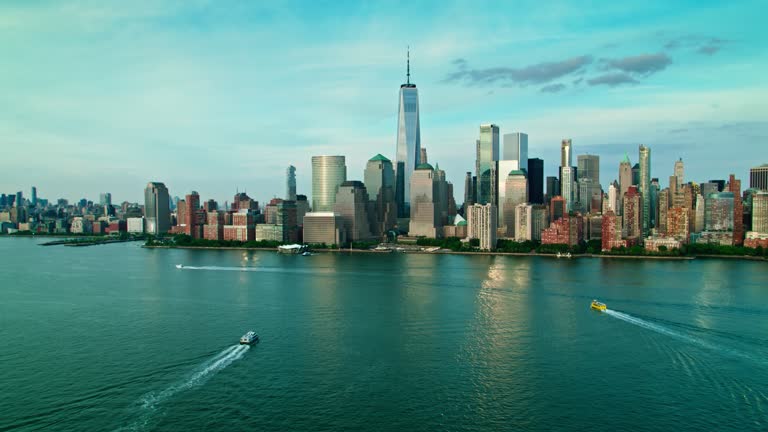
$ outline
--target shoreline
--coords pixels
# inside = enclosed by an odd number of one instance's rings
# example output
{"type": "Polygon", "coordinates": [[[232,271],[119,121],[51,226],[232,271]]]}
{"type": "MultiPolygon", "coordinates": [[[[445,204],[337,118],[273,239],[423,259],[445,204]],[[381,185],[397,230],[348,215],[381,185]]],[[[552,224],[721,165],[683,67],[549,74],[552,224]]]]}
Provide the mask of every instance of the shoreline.
{"type": "MultiPolygon", "coordinates": [[[[509,256],[557,258],[556,254],[529,253],[515,252],[502,252],[480,251],[476,252],[460,251],[436,251],[430,252],[418,250],[407,250],[399,252],[393,250],[385,251],[354,249],[319,249],[310,251],[314,253],[347,253],[380,254],[400,253],[407,254],[438,255],[464,255],[487,256],[509,256]]],[[[641,255],[613,255],[591,254],[574,255],[570,258],[558,258],[564,260],[591,258],[606,259],[635,260],[656,260],[687,261],[694,260],[698,258],[711,259],[721,258],[754,261],[768,261],[766,258],[750,256],[726,255],[667,256],[641,255]]],[[[201,250],[222,250],[271,251],[277,253],[276,248],[219,247],[213,246],[192,246],[142,245],[141,248],[154,249],[178,249],[201,250]]]]}

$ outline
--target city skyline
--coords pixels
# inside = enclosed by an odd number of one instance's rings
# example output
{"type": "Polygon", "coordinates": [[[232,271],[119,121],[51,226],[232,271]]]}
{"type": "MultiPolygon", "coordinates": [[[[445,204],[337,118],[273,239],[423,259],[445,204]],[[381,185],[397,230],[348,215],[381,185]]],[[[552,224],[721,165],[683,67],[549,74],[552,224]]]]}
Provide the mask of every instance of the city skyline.
{"type": "Polygon", "coordinates": [[[212,15],[213,5],[158,3],[140,9],[95,8],[87,2],[69,7],[43,3],[33,8],[19,1],[0,5],[0,33],[8,42],[1,83],[6,89],[1,97],[11,114],[0,120],[0,136],[6,149],[35,149],[33,160],[22,151],[9,151],[1,164],[4,174],[0,186],[6,193],[36,185],[48,199],[63,197],[72,201],[110,191],[117,201],[141,202],[141,186],[150,181],[163,182],[172,194],[181,197],[193,190],[222,202],[243,189],[260,202],[283,194],[285,166],[297,166],[297,192],[310,195],[311,155],[346,155],[350,179],[362,179],[366,160],[379,153],[395,161],[398,87],[404,82],[406,46],[411,45],[411,74],[419,84],[421,145],[429,150],[430,162],[441,164],[458,197],[464,196],[464,172],[473,170],[471,158],[479,124],[499,124],[501,133],[524,132],[529,135],[529,156],[544,159],[545,176],[557,175],[560,140],[573,138],[573,155],[600,154],[600,183],[605,187],[617,177],[617,164],[626,152],[636,164],[635,150],[640,143],[653,148],[652,176],[664,183],[679,156],[686,160],[686,178],[706,180],[712,171],[748,179],[749,159],[768,135],[768,127],[759,113],[766,112],[765,91],[754,65],[763,61],[759,26],[743,25],[756,19],[748,3],[715,6],[705,11],[682,5],[653,5],[580,12],[561,5],[561,14],[542,16],[535,6],[523,8],[530,17],[520,29],[504,22],[508,10],[495,11],[498,30],[492,37],[478,35],[469,24],[486,12],[458,4],[434,15],[425,32],[401,31],[414,19],[384,4],[354,7],[361,19],[345,21],[342,30],[317,39],[308,50],[296,41],[332,25],[333,5],[314,22],[308,18],[313,11],[294,11],[287,7],[246,6],[212,15]],[[268,27],[256,29],[260,17],[271,14],[289,18],[287,26],[301,35],[266,46],[260,43],[278,30],[268,27]],[[629,20],[629,11],[641,17],[630,32],[605,22],[629,20]],[[46,61],[55,61],[63,81],[47,81],[46,61]],[[720,143],[726,140],[736,159],[722,160],[720,143]],[[99,59],[88,71],[76,60],[80,57],[67,53],[99,59]],[[448,11],[473,9],[456,23],[449,20],[448,11]],[[579,17],[594,34],[564,25],[579,17]],[[687,34],[678,32],[670,19],[689,22],[687,34]],[[204,182],[190,172],[216,173],[204,182]],[[270,89],[278,76],[283,83],[278,94],[270,89]],[[359,41],[352,42],[351,33],[366,27],[359,41]],[[283,98],[294,98],[302,103],[286,104],[283,98]],[[253,18],[254,23],[244,22],[237,14],[253,18]],[[706,74],[711,67],[728,73],[706,74]],[[267,68],[257,60],[269,55],[267,68]],[[141,30],[138,41],[128,37],[141,30]]]}

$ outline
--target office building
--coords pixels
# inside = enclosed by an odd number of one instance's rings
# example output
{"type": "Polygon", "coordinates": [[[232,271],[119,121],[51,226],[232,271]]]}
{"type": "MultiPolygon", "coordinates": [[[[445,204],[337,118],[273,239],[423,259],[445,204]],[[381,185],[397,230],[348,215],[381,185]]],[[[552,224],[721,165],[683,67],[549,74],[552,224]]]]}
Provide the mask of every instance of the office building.
{"type": "Polygon", "coordinates": [[[347,173],[344,156],[312,156],[312,208],[314,212],[326,212],[333,211],[333,207],[338,188],[346,179],[347,173]]]}
{"type": "Polygon", "coordinates": [[[669,199],[670,192],[670,188],[665,188],[658,192],[658,199],[656,221],[657,221],[656,226],[658,232],[662,234],[666,233],[667,225],[667,220],[669,205],[670,197],[669,199]]]}
{"type": "Polygon", "coordinates": [[[566,202],[562,196],[554,196],[550,201],[550,221],[553,222],[563,217],[568,215],[566,208],[566,202]]]}
{"type": "Polygon", "coordinates": [[[492,124],[484,124],[480,126],[480,138],[477,142],[476,159],[477,191],[476,197],[477,203],[482,204],[493,203],[494,196],[496,196],[495,183],[492,178],[492,172],[496,167],[496,163],[499,159],[499,126],[492,124]]]}
{"type": "Polygon", "coordinates": [[[132,233],[138,233],[143,234],[145,231],[145,217],[135,217],[126,219],[127,225],[127,232],[132,233]]]}
{"type": "Polygon", "coordinates": [[[296,199],[296,168],[290,164],[286,171],[286,193],[285,198],[286,200],[295,201],[296,199]]]}
{"type": "Polygon", "coordinates": [[[639,189],[642,199],[642,230],[643,236],[647,236],[652,226],[651,219],[652,221],[652,207],[651,203],[652,199],[651,188],[651,148],[640,144],[639,149],[640,170],[639,189]]]}
{"type": "Polygon", "coordinates": [[[546,201],[547,203],[553,198],[561,195],[560,187],[560,183],[558,177],[552,176],[548,176],[546,179],[546,201]]]}
{"type": "Polygon", "coordinates": [[[463,205],[464,209],[473,204],[474,204],[474,186],[473,177],[471,172],[466,172],[465,183],[464,200],[463,205]]]}
{"type": "Polygon", "coordinates": [[[601,235],[601,247],[603,251],[609,251],[614,248],[626,247],[626,243],[622,239],[622,220],[620,216],[617,216],[613,210],[609,210],[602,216],[601,225],[602,232],[601,235]]]}
{"type": "Polygon", "coordinates": [[[517,132],[516,133],[504,134],[503,139],[503,160],[511,160],[518,161],[518,167],[514,169],[526,169],[528,162],[528,134],[517,132]]]}
{"type": "Polygon", "coordinates": [[[618,201],[620,185],[615,181],[609,185],[607,196],[607,203],[605,206],[607,210],[611,210],[615,213],[617,213],[619,209],[618,201]]]}
{"type": "Polygon", "coordinates": [[[570,246],[577,246],[583,239],[583,219],[580,215],[570,216],[567,215],[557,220],[552,222],[548,228],[544,229],[541,235],[541,244],[564,244],[570,246]]]}
{"type": "Polygon", "coordinates": [[[734,199],[733,204],[734,208],[733,221],[733,243],[735,246],[739,246],[743,245],[744,233],[744,222],[743,218],[744,212],[741,190],[741,182],[731,173],[727,186],[727,190],[733,194],[734,199]]]}
{"type": "Polygon", "coordinates": [[[619,166],[619,180],[618,203],[618,211],[616,211],[617,215],[622,215],[622,199],[628,188],[634,184],[633,182],[632,165],[627,154],[625,157],[620,163],[619,166]]]}
{"type": "Polygon", "coordinates": [[[375,237],[370,233],[371,221],[368,214],[369,198],[365,185],[359,181],[345,181],[338,189],[334,207],[334,213],[340,217],[346,230],[346,236],[348,240],[353,242],[369,240],[375,237]]]}
{"type": "Polygon", "coordinates": [[[598,155],[577,155],[578,180],[586,179],[590,179],[593,184],[600,184],[599,169],[600,159],[598,155]]]}
{"type": "Polygon", "coordinates": [[[572,167],[572,139],[563,139],[561,143],[561,167],[572,167]]]}
{"type": "Polygon", "coordinates": [[[528,192],[529,202],[535,204],[544,204],[544,169],[543,160],[538,158],[529,158],[527,164],[528,192]]]}
{"type": "Polygon", "coordinates": [[[684,165],[681,157],[679,160],[675,162],[674,167],[674,176],[676,177],[677,183],[677,188],[680,189],[684,183],[684,165]]]}
{"type": "Polygon", "coordinates": [[[223,232],[225,223],[224,212],[222,211],[209,211],[206,215],[206,223],[203,229],[203,238],[209,240],[223,240],[224,236],[223,232]]]}
{"type": "Polygon", "coordinates": [[[675,239],[681,243],[688,243],[690,238],[693,212],[689,207],[676,207],[669,208],[667,212],[664,233],[666,237],[670,237],[675,239]]]}
{"type": "Polygon", "coordinates": [[[428,164],[420,164],[413,173],[411,177],[411,200],[409,230],[408,235],[414,237],[423,236],[431,238],[441,237],[441,227],[436,192],[435,172],[433,167],[428,164]]]}
{"type": "Polygon", "coordinates": [[[631,186],[625,194],[623,198],[623,206],[624,210],[622,223],[623,229],[623,237],[630,238],[642,238],[643,204],[642,195],[636,186],[631,186]]]}
{"type": "Polygon", "coordinates": [[[395,175],[392,163],[389,159],[379,153],[367,162],[364,174],[364,180],[365,186],[370,202],[370,206],[372,211],[370,216],[373,224],[371,231],[374,236],[380,236],[384,234],[389,230],[393,229],[397,223],[397,211],[395,199],[395,175]]]}
{"type": "Polygon", "coordinates": [[[565,167],[560,167],[560,185],[561,195],[565,201],[566,207],[566,211],[569,213],[574,210],[574,204],[578,196],[578,192],[576,180],[577,174],[577,169],[574,167],[567,166],[565,167]]]}
{"type": "Polygon", "coordinates": [[[500,219],[497,219],[498,228],[503,229],[504,235],[511,238],[515,238],[515,223],[516,219],[515,214],[518,205],[528,203],[528,197],[527,193],[528,187],[527,177],[525,172],[521,170],[513,170],[507,175],[505,183],[505,194],[504,198],[500,203],[502,209],[499,213],[500,219]]]}
{"type": "Polygon", "coordinates": [[[145,196],[144,215],[146,219],[146,233],[155,235],[167,233],[170,228],[170,198],[167,189],[163,183],[159,182],[150,182],[145,189],[145,196]]]}
{"type": "Polygon", "coordinates": [[[750,188],[757,189],[763,191],[768,191],[768,164],[764,164],[750,169],[750,188]]]}
{"type": "Polygon", "coordinates": [[[304,218],[303,237],[304,243],[311,245],[341,246],[347,244],[346,234],[342,220],[340,216],[332,212],[311,212],[306,214],[304,218]]]}
{"type": "MultiPolygon", "coordinates": [[[[31,189],[31,201],[30,203],[32,207],[36,207],[37,205],[37,190],[35,186],[32,186],[31,189]]],[[[0,205],[1,208],[3,206],[1,205],[0,205]]]]}
{"type": "Polygon", "coordinates": [[[727,232],[732,233],[734,228],[734,194],[729,192],[710,193],[705,199],[705,203],[704,230],[712,232],[727,232]]]}
{"type": "Polygon", "coordinates": [[[475,204],[469,208],[467,223],[468,225],[468,238],[473,239],[479,239],[480,243],[479,250],[494,250],[496,247],[497,217],[497,211],[492,204],[475,204]]]}
{"type": "Polygon", "coordinates": [[[306,196],[307,195],[297,194],[296,206],[297,208],[297,225],[302,226],[303,222],[304,216],[311,211],[309,203],[306,196]]]}
{"type": "MultiPolygon", "coordinates": [[[[411,195],[409,188],[411,183],[411,176],[421,161],[419,160],[421,152],[419,104],[418,91],[416,85],[410,82],[410,65],[408,52],[406,83],[401,85],[399,95],[397,147],[394,167],[396,174],[396,203],[400,217],[408,217],[410,209],[411,195]]],[[[315,207],[314,211],[321,211],[315,207]]]]}
{"type": "Polygon", "coordinates": [[[695,233],[700,233],[704,230],[705,210],[705,198],[700,194],[696,196],[696,203],[695,205],[693,231],[695,233]]]}
{"type": "Polygon", "coordinates": [[[427,150],[425,147],[421,147],[420,152],[419,163],[428,163],[428,159],[427,150]]]}

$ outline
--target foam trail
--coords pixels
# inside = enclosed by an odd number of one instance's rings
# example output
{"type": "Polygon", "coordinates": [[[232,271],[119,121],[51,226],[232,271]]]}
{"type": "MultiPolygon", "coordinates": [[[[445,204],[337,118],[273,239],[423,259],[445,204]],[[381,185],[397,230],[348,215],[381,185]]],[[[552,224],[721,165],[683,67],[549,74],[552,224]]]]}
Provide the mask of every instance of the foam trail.
{"type": "Polygon", "coordinates": [[[638,326],[696,345],[710,350],[715,351],[761,363],[765,362],[760,360],[748,354],[715,345],[697,338],[677,332],[663,326],[646,321],[628,314],[608,309],[603,312],[613,317],[638,326]]]}
{"type": "Polygon", "coordinates": [[[216,373],[243,357],[250,348],[250,345],[234,345],[227,348],[212,358],[204,362],[189,375],[182,380],[159,392],[152,392],[145,395],[140,399],[140,407],[143,412],[138,421],[118,430],[142,430],[148,423],[152,414],[156,409],[157,405],[178,393],[196,386],[202,385],[216,373]]]}

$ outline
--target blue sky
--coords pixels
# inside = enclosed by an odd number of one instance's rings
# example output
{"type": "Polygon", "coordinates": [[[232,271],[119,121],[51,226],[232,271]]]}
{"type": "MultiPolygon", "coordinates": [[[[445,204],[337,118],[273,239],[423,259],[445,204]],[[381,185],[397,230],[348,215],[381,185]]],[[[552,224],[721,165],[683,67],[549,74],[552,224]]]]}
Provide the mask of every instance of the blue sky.
{"type": "Polygon", "coordinates": [[[535,2],[405,2],[115,1],[2,1],[0,9],[0,191],[7,193],[37,185],[40,196],[97,199],[99,192],[112,192],[114,201],[141,201],[144,184],[151,180],[164,181],[174,196],[198,190],[203,199],[230,200],[238,187],[260,200],[283,195],[285,166],[296,165],[299,193],[310,194],[311,155],[346,154],[349,179],[361,179],[365,161],[377,153],[395,157],[397,93],[405,77],[405,49],[410,44],[412,79],[420,89],[422,144],[455,185],[457,201],[462,202],[464,173],[474,168],[474,143],[481,123],[496,122],[503,133],[519,131],[529,133],[529,155],[545,159],[545,175],[555,175],[561,138],[572,138],[575,154],[600,154],[603,187],[617,176],[618,162],[626,152],[634,164],[639,143],[652,147],[652,176],[667,179],[678,156],[685,161],[687,179],[702,181],[735,173],[746,186],[749,167],[768,162],[768,86],[764,77],[768,62],[768,31],[762,21],[765,1],[723,2],[535,2]]]}

